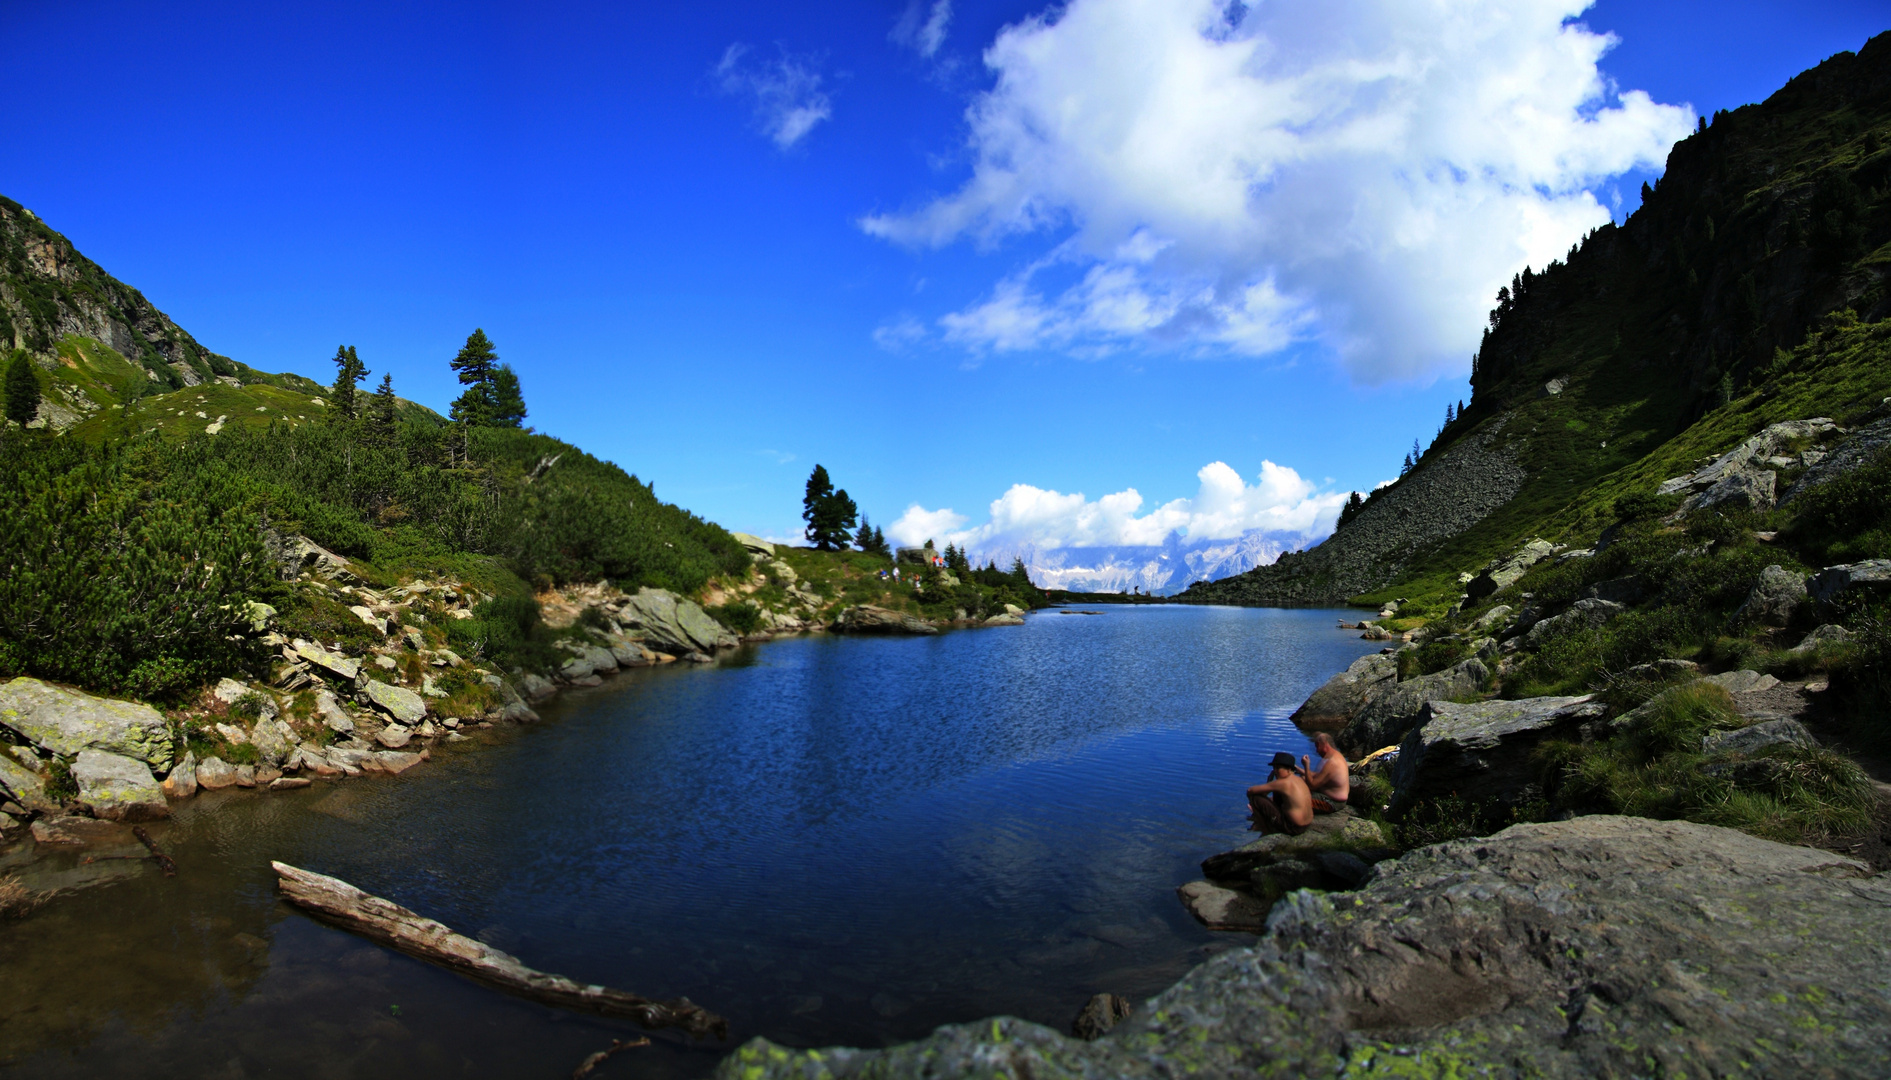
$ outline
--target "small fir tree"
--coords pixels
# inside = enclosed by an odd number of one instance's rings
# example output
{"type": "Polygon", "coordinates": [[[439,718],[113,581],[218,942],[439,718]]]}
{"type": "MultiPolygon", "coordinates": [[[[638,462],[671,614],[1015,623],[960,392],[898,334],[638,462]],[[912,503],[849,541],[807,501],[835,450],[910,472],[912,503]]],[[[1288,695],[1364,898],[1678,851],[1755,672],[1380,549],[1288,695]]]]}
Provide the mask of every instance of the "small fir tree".
{"type": "Polygon", "coordinates": [[[892,552],[888,543],[881,529],[876,526],[873,531],[873,545],[870,550],[882,557],[891,558],[892,552]]]}
{"type": "Polygon", "coordinates": [[[397,400],[391,386],[391,374],[384,373],[381,383],[373,394],[366,411],[369,432],[376,441],[384,445],[393,443],[398,420],[397,400]]]}
{"type": "Polygon", "coordinates": [[[358,357],[355,346],[339,346],[333,361],[337,367],[337,375],[329,393],[328,418],[335,421],[356,419],[358,415],[357,386],[370,373],[358,357]]]}
{"type": "Polygon", "coordinates": [[[490,410],[488,414],[489,426],[519,428],[528,413],[520,390],[518,378],[509,365],[500,364],[493,371],[489,387],[490,410]]]}
{"type": "Polygon", "coordinates": [[[853,540],[854,545],[863,552],[874,553],[873,537],[874,533],[867,516],[863,513],[860,519],[860,526],[853,540]]]}
{"type": "Polygon", "coordinates": [[[5,414],[7,419],[23,427],[35,419],[41,400],[40,388],[29,355],[23,350],[15,352],[5,371],[5,414]]]}

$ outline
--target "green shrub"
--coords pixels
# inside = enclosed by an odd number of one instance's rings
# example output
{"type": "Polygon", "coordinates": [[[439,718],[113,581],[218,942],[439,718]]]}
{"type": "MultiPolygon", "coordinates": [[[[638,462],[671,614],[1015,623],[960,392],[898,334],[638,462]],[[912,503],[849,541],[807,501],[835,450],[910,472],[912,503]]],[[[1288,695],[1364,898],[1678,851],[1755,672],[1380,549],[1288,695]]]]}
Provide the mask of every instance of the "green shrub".
{"type": "Polygon", "coordinates": [[[1891,556],[1891,501],[1884,497],[1891,488],[1891,447],[1874,454],[1865,464],[1806,492],[1795,500],[1794,519],[1788,530],[1789,538],[1816,556],[1822,564],[1891,556]]]}
{"type": "Polygon", "coordinates": [[[79,792],[76,781],[67,762],[62,759],[55,757],[48,763],[45,790],[48,797],[56,801],[63,801],[76,798],[79,792]]]}
{"type": "Polygon", "coordinates": [[[1438,672],[1450,667],[1468,655],[1468,643],[1461,641],[1432,641],[1413,649],[1402,650],[1397,655],[1398,678],[1402,680],[1438,672]]]}
{"type": "Polygon", "coordinates": [[[749,635],[757,632],[762,627],[762,618],[761,609],[747,601],[731,601],[710,609],[711,615],[739,635],[749,635]]]}

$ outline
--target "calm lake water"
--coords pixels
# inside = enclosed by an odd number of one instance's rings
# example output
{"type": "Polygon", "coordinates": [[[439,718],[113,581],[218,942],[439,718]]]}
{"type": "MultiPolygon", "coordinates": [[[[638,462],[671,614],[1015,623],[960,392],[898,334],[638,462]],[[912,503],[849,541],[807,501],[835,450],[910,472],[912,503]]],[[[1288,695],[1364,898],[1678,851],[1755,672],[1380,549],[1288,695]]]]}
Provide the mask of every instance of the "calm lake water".
{"type": "Polygon", "coordinates": [[[937,1025],[1008,1012],[1064,1029],[1089,995],[1105,990],[1141,999],[1164,988],[1212,951],[1252,940],[1202,931],[1173,896],[1204,856],[1244,840],[1243,792],[1275,749],[1306,753],[1308,742],[1285,718],[1316,685],[1376,645],[1335,629],[1334,611],[1106,606],[1099,615],[1036,613],[1024,625],[899,639],[796,638],[745,649],[708,668],[679,664],[631,672],[558,701],[537,727],[504,730],[449,748],[400,780],[359,780],[275,796],[233,791],[198,797],[151,831],[181,866],[169,880],[141,861],[41,863],[35,872],[120,874],[0,928],[0,1075],[26,1077],[567,1077],[585,1056],[638,1029],[518,1001],[309,920],[275,900],[271,858],[335,875],[511,952],[537,968],[658,997],[685,995],[731,1019],[730,1046],[691,1048],[675,1036],[613,1058],[596,1076],[702,1076],[732,1046],[758,1033],[791,1045],[877,1045],[923,1036],[937,1025]]]}

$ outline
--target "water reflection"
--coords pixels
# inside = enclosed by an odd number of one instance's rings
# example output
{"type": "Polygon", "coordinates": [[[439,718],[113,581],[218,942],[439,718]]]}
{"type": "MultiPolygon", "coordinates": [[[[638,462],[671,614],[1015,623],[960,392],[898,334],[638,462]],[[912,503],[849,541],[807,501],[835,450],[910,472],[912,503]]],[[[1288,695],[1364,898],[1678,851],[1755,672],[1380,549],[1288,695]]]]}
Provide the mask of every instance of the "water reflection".
{"type": "MultiPolygon", "coordinates": [[[[185,869],[176,880],[140,872],[0,928],[0,1074],[27,1076],[561,1076],[627,1027],[511,1000],[291,914],[274,901],[270,857],[340,876],[561,974],[654,995],[685,994],[730,1016],[740,1038],[759,1033],[793,1044],[877,1044],[920,1036],[941,1023],[1006,1012],[1062,1026],[1092,991],[1153,994],[1227,939],[1198,929],[1172,898],[1205,852],[1241,838],[1241,792],[1269,752],[1307,745],[1283,718],[1317,683],[1370,647],[1333,630],[1330,612],[1140,607],[1089,617],[1034,616],[1025,627],[893,640],[811,638],[768,644],[709,670],[646,669],[565,701],[536,729],[497,733],[477,752],[448,749],[405,780],[327,785],[269,798],[228,792],[196,801],[157,831],[185,869]]],[[[663,1042],[613,1059],[602,1075],[699,1075],[716,1055],[663,1042]]]]}

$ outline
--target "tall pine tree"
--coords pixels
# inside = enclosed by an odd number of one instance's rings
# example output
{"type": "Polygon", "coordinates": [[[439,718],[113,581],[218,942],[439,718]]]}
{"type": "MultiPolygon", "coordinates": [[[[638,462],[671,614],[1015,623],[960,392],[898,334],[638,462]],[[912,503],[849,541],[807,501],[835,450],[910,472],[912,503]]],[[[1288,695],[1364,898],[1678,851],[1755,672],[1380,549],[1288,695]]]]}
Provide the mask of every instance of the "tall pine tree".
{"type": "Polygon", "coordinates": [[[858,511],[854,502],[844,490],[835,490],[825,467],[817,464],[811,472],[804,491],[803,518],[806,524],[805,537],[822,550],[838,550],[846,547],[855,524],[858,511]]]}
{"type": "Polygon", "coordinates": [[[330,391],[327,417],[331,420],[352,420],[358,417],[357,385],[370,373],[359,359],[354,346],[339,346],[333,361],[337,367],[337,375],[330,391]]]}
{"type": "Polygon", "coordinates": [[[457,373],[459,383],[469,388],[451,405],[450,415],[453,420],[468,426],[489,426],[495,411],[492,382],[498,358],[492,343],[480,328],[476,328],[449,366],[457,373]]]}
{"type": "Polygon", "coordinates": [[[381,384],[373,394],[366,411],[369,433],[379,444],[388,445],[394,441],[398,419],[397,399],[392,389],[390,374],[385,373],[381,384]]]}
{"type": "Polygon", "coordinates": [[[493,370],[489,392],[490,412],[488,418],[489,426],[519,428],[528,413],[521,393],[518,378],[509,365],[500,364],[493,370]]]}

